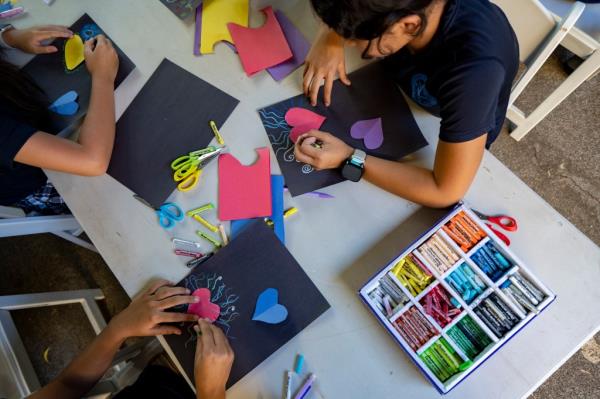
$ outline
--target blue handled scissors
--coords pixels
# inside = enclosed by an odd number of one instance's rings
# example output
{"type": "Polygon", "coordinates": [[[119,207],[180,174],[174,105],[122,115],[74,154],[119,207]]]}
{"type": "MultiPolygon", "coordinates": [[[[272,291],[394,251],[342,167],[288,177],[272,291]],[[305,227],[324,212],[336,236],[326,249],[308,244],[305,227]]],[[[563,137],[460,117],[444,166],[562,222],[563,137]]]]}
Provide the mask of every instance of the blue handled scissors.
{"type": "Polygon", "coordinates": [[[169,230],[173,228],[177,222],[184,220],[185,215],[181,208],[177,204],[173,203],[166,203],[162,205],[158,208],[155,208],[141,197],[137,195],[134,195],[134,198],[155,211],[158,217],[159,223],[164,229],[169,230]]]}
{"type": "Polygon", "coordinates": [[[218,147],[210,146],[204,149],[195,151],[176,159],[171,163],[171,167],[174,172],[174,180],[179,183],[177,187],[182,192],[188,191],[195,187],[199,180],[203,168],[220,154],[226,147],[218,147]]]}

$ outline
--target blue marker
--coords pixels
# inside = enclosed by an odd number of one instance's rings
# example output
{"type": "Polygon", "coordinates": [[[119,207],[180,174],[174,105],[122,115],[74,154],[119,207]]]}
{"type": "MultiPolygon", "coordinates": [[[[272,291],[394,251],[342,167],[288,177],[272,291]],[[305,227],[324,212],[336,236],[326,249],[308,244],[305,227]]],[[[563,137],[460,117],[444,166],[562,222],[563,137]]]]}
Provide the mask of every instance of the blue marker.
{"type": "Polygon", "coordinates": [[[304,399],[312,388],[312,385],[316,378],[316,374],[310,373],[305,382],[301,388],[298,391],[294,397],[294,399],[304,399]]]}
{"type": "Polygon", "coordinates": [[[302,354],[298,354],[296,361],[296,365],[294,371],[296,374],[300,375],[302,372],[304,361],[304,357],[302,354]]]}

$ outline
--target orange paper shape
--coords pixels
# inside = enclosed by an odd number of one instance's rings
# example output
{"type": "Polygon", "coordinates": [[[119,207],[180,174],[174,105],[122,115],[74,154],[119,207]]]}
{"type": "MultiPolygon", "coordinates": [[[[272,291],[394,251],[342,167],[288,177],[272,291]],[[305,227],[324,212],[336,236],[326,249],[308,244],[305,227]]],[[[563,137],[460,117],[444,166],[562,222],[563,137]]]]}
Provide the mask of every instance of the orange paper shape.
{"type": "Polygon", "coordinates": [[[288,59],[292,58],[293,54],[290,48],[279,23],[270,6],[262,10],[266,17],[266,22],[261,28],[248,28],[229,22],[228,27],[241,60],[243,68],[247,75],[250,76],[267,68],[280,64],[288,59]]]}
{"type": "Polygon", "coordinates": [[[270,161],[268,148],[264,147],[256,150],[259,159],[253,164],[248,166],[242,165],[232,154],[224,154],[219,157],[219,195],[218,216],[221,221],[253,218],[270,216],[272,212],[271,204],[270,161]]]}

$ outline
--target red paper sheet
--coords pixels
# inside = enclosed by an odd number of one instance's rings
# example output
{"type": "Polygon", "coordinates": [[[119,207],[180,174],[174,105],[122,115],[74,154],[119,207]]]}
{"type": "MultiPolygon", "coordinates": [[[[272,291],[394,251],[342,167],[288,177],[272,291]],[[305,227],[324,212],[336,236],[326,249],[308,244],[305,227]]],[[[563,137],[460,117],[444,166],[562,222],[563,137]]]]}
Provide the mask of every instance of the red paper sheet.
{"type": "Polygon", "coordinates": [[[293,55],[279,23],[271,7],[267,7],[262,10],[266,17],[266,22],[261,28],[247,28],[234,23],[229,23],[228,27],[241,60],[243,68],[247,75],[250,76],[265,69],[279,64],[293,57],[293,55]]]}
{"type": "Polygon", "coordinates": [[[248,166],[242,165],[232,154],[224,154],[219,157],[219,197],[218,216],[221,221],[271,216],[272,211],[271,206],[270,161],[268,148],[264,147],[256,150],[259,159],[253,164],[248,166]]]}

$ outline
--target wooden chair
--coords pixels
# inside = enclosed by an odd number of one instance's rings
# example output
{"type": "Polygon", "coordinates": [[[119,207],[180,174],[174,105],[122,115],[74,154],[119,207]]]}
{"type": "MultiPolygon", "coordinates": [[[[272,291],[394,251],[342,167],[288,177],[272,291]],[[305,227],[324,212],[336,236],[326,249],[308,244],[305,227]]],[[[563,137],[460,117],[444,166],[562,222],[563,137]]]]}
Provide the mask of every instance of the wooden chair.
{"type": "Polygon", "coordinates": [[[31,216],[27,217],[21,209],[17,208],[0,206],[0,237],[6,237],[35,234],[44,233],[51,233],[75,244],[95,252],[98,252],[96,248],[88,242],[78,237],[83,231],[83,230],[73,215],[41,216],[31,216]]]}
{"type": "Polygon", "coordinates": [[[515,126],[510,135],[517,141],[521,139],[542,120],[571,93],[600,69],[600,43],[574,26],[585,9],[585,3],[575,2],[566,16],[561,18],[550,13],[539,0],[492,0],[504,11],[516,33],[520,48],[520,59],[526,66],[525,72],[515,83],[512,90],[507,117],[515,126]],[[515,101],[560,43],[565,47],[585,60],[576,70],[528,116],[514,105],[515,101]]]}

